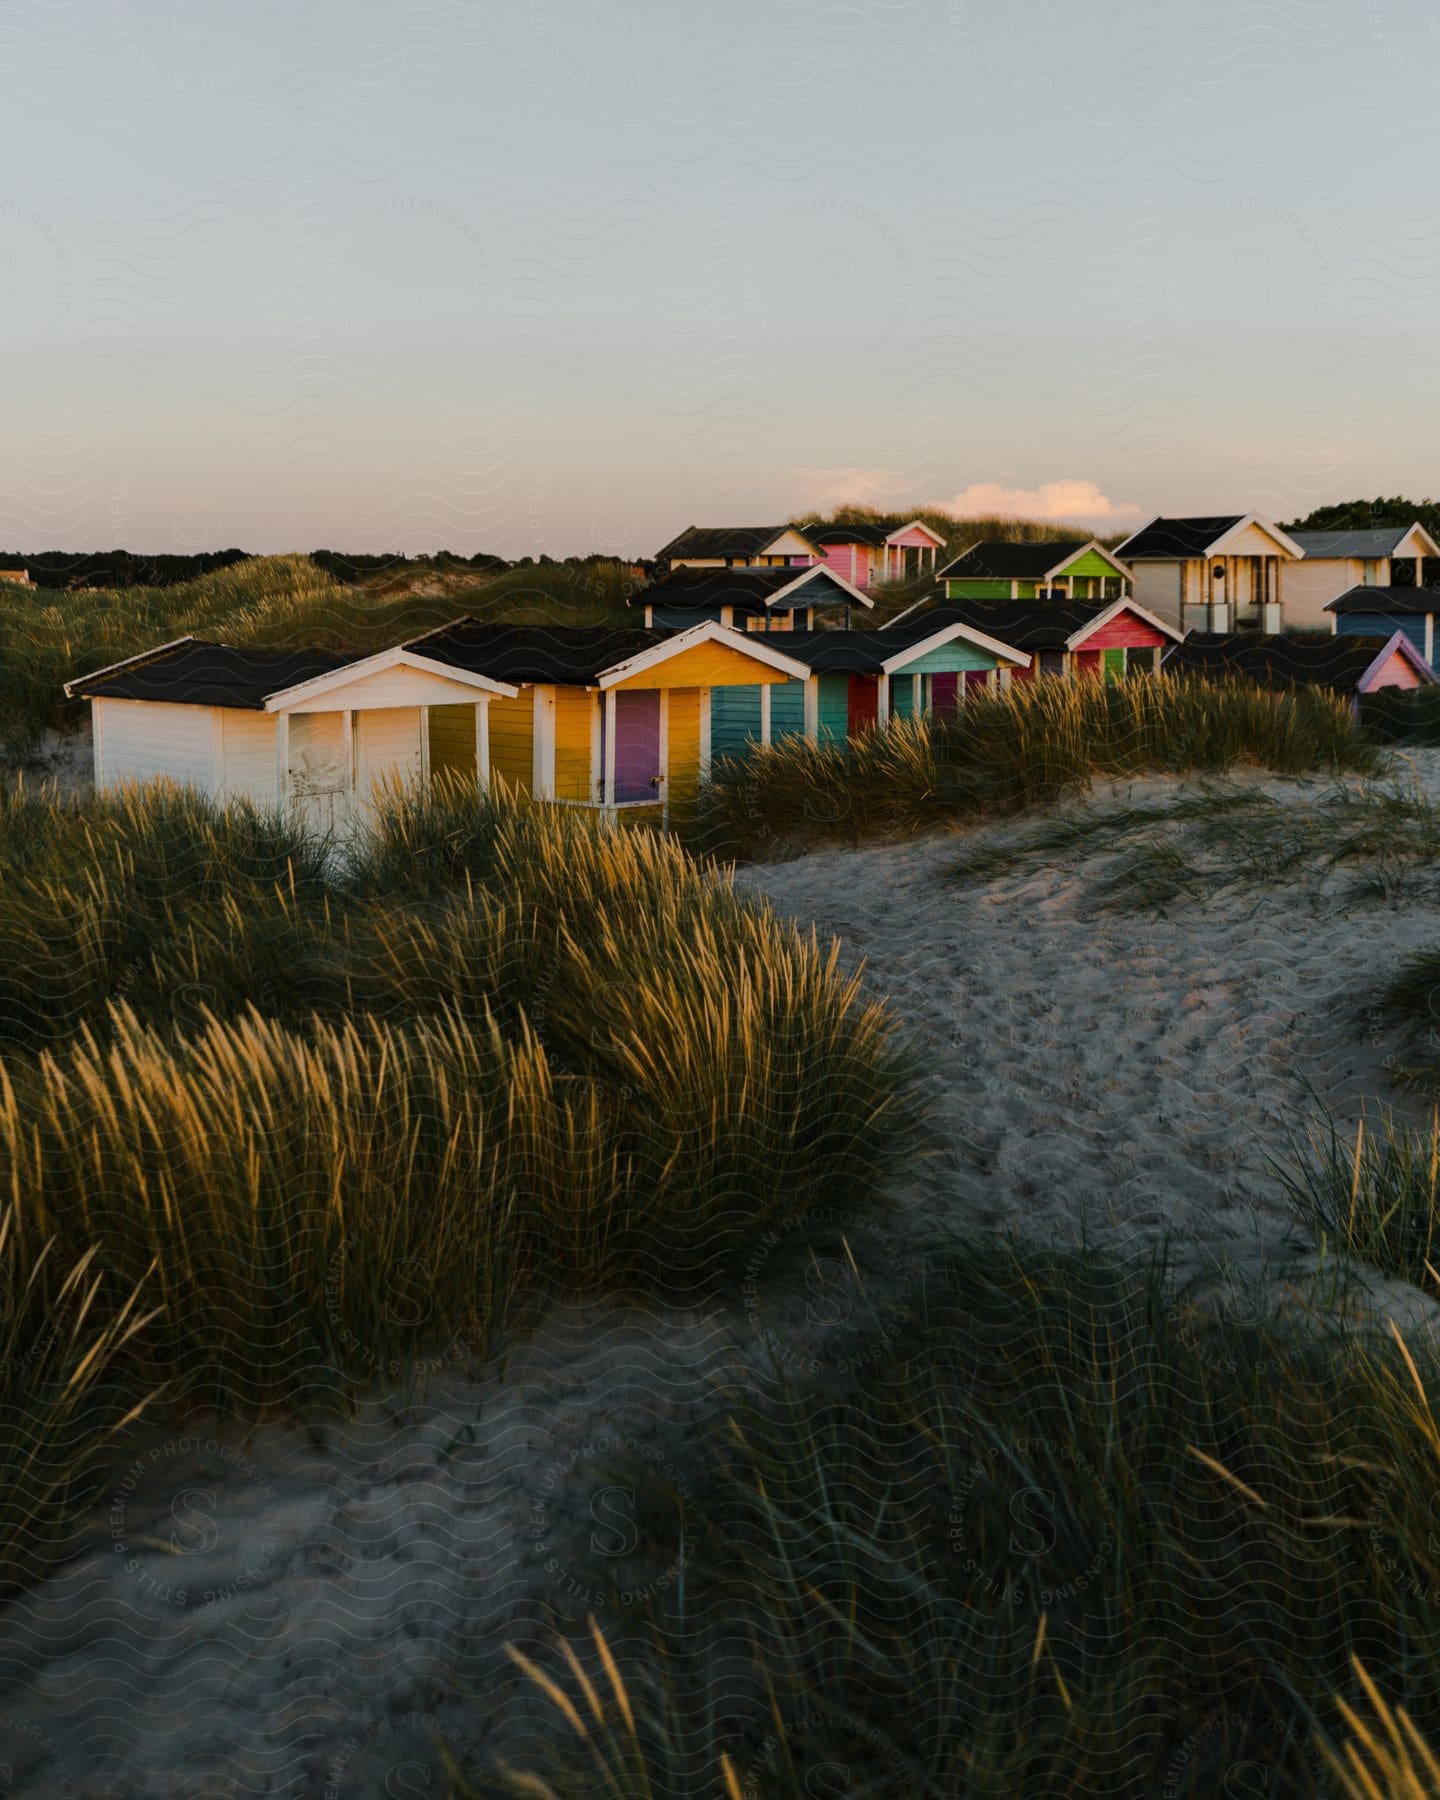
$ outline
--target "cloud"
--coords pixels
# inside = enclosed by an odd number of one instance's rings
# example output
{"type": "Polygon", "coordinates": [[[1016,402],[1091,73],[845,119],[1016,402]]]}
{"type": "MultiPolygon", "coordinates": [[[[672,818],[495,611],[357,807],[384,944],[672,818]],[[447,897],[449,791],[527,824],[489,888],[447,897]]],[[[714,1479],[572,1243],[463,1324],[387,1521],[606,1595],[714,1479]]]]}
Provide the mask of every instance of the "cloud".
{"type": "Polygon", "coordinates": [[[995,482],[972,483],[945,504],[959,515],[1012,514],[1036,519],[1097,525],[1128,521],[1140,515],[1142,509],[1133,503],[1110,500],[1093,481],[1064,477],[1032,488],[1011,487],[995,482]]]}

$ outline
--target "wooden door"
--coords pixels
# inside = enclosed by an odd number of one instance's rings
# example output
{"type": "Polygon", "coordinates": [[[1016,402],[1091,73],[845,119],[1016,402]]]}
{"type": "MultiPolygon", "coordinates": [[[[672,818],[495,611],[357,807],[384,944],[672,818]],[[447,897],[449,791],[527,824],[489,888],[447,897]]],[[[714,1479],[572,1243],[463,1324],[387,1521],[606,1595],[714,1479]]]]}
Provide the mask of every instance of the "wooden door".
{"type": "Polygon", "coordinates": [[[874,729],[878,721],[878,683],[875,677],[851,674],[848,683],[848,713],[847,728],[850,736],[858,736],[861,732],[874,729]]]}

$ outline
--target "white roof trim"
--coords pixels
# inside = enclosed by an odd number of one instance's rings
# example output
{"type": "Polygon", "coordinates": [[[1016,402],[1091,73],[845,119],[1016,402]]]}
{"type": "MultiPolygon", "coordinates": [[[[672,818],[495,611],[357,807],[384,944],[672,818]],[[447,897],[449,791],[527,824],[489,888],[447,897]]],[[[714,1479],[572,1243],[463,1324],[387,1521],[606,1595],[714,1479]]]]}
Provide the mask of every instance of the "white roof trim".
{"type": "Polygon", "coordinates": [[[933,650],[959,639],[963,640],[1002,660],[1021,667],[1029,667],[1033,659],[1029,654],[964,624],[950,623],[883,661],[882,672],[889,675],[933,650]]]}
{"type": "MultiPolygon", "coordinates": [[[[1166,562],[1182,562],[1220,553],[1224,544],[1233,536],[1253,525],[1269,536],[1293,558],[1303,561],[1303,551],[1279,526],[1255,513],[1248,513],[1192,557],[1175,555],[1154,557],[1145,559],[1166,562]]],[[[1161,514],[1153,517],[1129,536],[1115,551],[1115,556],[1123,558],[1132,543],[1167,515],[1161,514]]],[[[1181,520],[1186,515],[1169,515],[1181,520]]]]}
{"type": "Polygon", "coordinates": [[[1303,550],[1279,526],[1257,514],[1251,513],[1246,515],[1208,546],[1206,555],[1222,554],[1224,545],[1238,534],[1253,526],[1269,536],[1295,559],[1303,561],[1303,550]]]}
{"type": "Polygon", "coordinates": [[[1154,515],[1143,525],[1131,533],[1122,544],[1118,545],[1115,554],[1118,556],[1123,557],[1129,545],[1158,522],[1165,515],[1154,515]]]}
{"type": "Polygon", "coordinates": [[[667,640],[601,672],[598,678],[598,687],[603,690],[618,685],[627,679],[702,644],[713,642],[736,650],[758,662],[796,679],[806,679],[812,672],[807,665],[772,648],[764,635],[743,633],[712,620],[707,620],[676,634],[667,640]]]}
{"type": "Polygon", "coordinates": [[[1115,554],[1108,550],[1096,539],[1092,539],[1078,546],[1051,569],[1041,578],[1048,581],[1053,579],[1079,556],[1093,551],[1102,557],[1124,579],[1132,579],[1133,571],[1119,560],[1115,554]]]}
{"type": "Polygon", "coordinates": [[[402,645],[340,667],[328,673],[277,691],[265,698],[265,710],[272,713],[292,709],[308,700],[349,685],[369,675],[400,667],[452,680],[459,685],[497,696],[511,698],[518,696],[519,687],[416,654],[402,645]]]}
{"type": "Polygon", "coordinates": [[[1398,629],[1357,681],[1357,689],[1363,689],[1364,685],[1398,649],[1415,670],[1421,674],[1422,680],[1433,684],[1437,679],[1436,673],[1426,662],[1404,631],[1398,629]]]}
{"type": "Polygon", "coordinates": [[[148,660],[165,652],[196,640],[194,632],[73,679],[63,684],[63,692],[67,698],[72,697],[72,689],[83,682],[87,683],[148,660]]]}
{"type": "Polygon", "coordinates": [[[1440,546],[1421,522],[1417,520],[1406,530],[1390,553],[1391,557],[1399,555],[1415,555],[1414,549],[1407,551],[1400,548],[1417,534],[1423,541],[1420,553],[1428,557],[1440,557],[1440,546]]]}
{"type": "Polygon", "coordinates": [[[1067,648],[1073,650],[1083,643],[1084,639],[1102,627],[1122,611],[1129,611],[1155,629],[1160,631],[1177,643],[1182,642],[1182,633],[1175,627],[1160,618],[1130,598],[1123,597],[1114,602],[1067,639],[1067,648]]]}
{"type": "Polygon", "coordinates": [[[898,527],[886,536],[885,543],[892,543],[900,536],[909,531],[918,530],[925,532],[932,540],[937,547],[942,547],[945,540],[922,520],[914,519],[904,526],[898,527]]]}
{"type": "Polygon", "coordinates": [[[837,572],[821,561],[797,572],[797,579],[779,590],[766,603],[767,607],[776,606],[797,587],[818,576],[823,576],[840,587],[853,600],[869,608],[873,608],[874,601],[837,572]]]}

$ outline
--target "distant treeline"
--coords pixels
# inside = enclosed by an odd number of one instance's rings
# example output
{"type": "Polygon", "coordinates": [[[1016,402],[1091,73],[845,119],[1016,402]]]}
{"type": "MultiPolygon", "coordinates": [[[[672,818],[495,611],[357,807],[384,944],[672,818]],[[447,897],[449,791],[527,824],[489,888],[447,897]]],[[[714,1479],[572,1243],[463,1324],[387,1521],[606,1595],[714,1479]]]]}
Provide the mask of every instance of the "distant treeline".
{"type": "MultiPolygon", "coordinates": [[[[119,549],[106,552],[0,552],[0,573],[24,568],[35,585],[47,588],[118,589],[137,586],[160,588],[173,587],[250,558],[254,554],[235,548],[214,552],[148,555],[119,549]]],[[[309,553],[311,562],[339,583],[352,584],[387,574],[428,568],[500,573],[510,569],[564,567],[585,568],[624,560],[598,553],[561,559],[526,556],[514,562],[486,553],[465,556],[447,551],[414,555],[350,553],[321,549],[309,553]]]]}

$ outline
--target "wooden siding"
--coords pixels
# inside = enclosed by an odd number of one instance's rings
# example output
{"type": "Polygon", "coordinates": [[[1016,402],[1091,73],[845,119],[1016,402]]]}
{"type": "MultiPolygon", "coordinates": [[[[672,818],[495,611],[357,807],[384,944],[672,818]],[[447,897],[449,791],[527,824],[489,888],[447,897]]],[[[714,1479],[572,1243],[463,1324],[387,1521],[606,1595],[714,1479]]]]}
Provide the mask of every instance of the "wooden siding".
{"type": "Polygon", "coordinates": [[[1423,658],[1426,650],[1426,615],[1418,614],[1392,617],[1375,614],[1348,613],[1337,616],[1337,635],[1391,637],[1397,629],[1401,631],[1423,658]]]}
{"type": "Polygon", "coordinates": [[[1400,651],[1394,650],[1385,660],[1378,671],[1361,685],[1359,691],[1369,693],[1385,688],[1415,689],[1421,685],[1421,676],[1400,651]]]}
{"type": "Polygon", "coordinates": [[[659,662],[615,684],[616,691],[673,687],[711,687],[783,682],[785,675],[725,644],[706,643],[698,645],[659,662]]]}
{"type": "Polygon", "coordinates": [[[1068,578],[1076,576],[1110,578],[1117,577],[1119,572],[1101,555],[1093,549],[1087,549],[1084,554],[1065,564],[1060,572],[1063,577],[1068,578]]]}
{"type": "Polygon", "coordinates": [[[894,673],[908,677],[916,673],[948,673],[966,670],[988,670],[996,667],[998,660],[994,655],[960,639],[938,647],[907,663],[894,673]]]}
{"type": "Polygon", "coordinates": [[[511,790],[529,792],[533,783],[536,698],[534,689],[526,686],[516,699],[497,698],[489,704],[489,743],[492,774],[500,777],[511,790]]]}
{"type": "Polygon", "coordinates": [[[1281,564],[1279,586],[1283,609],[1283,623],[1289,629],[1330,629],[1332,615],[1324,610],[1326,603],[1356,585],[1363,585],[1361,561],[1345,558],[1308,558],[1302,562],[1281,564]]]}
{"type": "Polygon", "coordinates": [[[98,699],[92,702],[100,780],[97,784],[109,788],[127,781],[141,782],[163,776],[210,793],[216,781],[212,745],[215,713],[226,709],[156,702],[98,699]]]}
{"type": "Polygon", "coordinates": [[[1085,651],[1126,647],[1149,648],[1168,646],[1174,641],[1126,608],[1104,626],[1084,637],[1080,644],[1085,651]]]}
{"type": "Polygon", "coordinates": [[[717,760],[722,756],[741,756],[751,743],[759,741],[761,729],[760,687],[756,685],[719,688],[713,691],[711,699],[711,746],[712,760],[717,760]]]}
{"type": "Polygon", "coordinates": [[[869,571],[861,561],[861,553],[864,547],[853,544],[840,543],[823,546],[822,565],[855,586],[865,586],[869,571]]]}
{"type": "Polygon", "coordinates": [[[423,768],[422,730],[423,712],[419,706],[366,709],[355,714],[356,774],[357,791],[363,799],[397,782],[406,782],[419,778],[423,768]]]}
{"type": "Polygon", "coordinates": [[[848,734],[849,702],[849,677],[843,673],[824,673],[817,677],[817,736],[822,742],[826,739],[843,740],[848,734]]]}
{"type": "Polygon", "coordinates": [[[560,800],[587,801],[597,798],[592,784],[591,765],[592,736],[598,696],[589,690],[558,685],[555,690],[555,797],[560,800]]]}
{"type": "Polygon", "coordinates": [[[447,774],[471,781],[477,779],[476,734],[476,705],[438,705],[428,709],[429,767],[432,775],[447,774]]]}
{"type": "Polygon", "coordinates": [[[946,597],[950,599],[1002,599],[1011,597],[1011,584],[1009,580],[997,578],[979,578],[963,579],[949,578],[945,581],[946,597]]]}
{"type": "Polygon", "coordinates": [[[249,799],[260,804],[275,804],[278,798],[276,772],[276,720],[273,715],[232,708],[218,709],[221,721],[223,765],[219,787],[222,800],[249,799]]]}
{"type": "Polygon", "coordinates": [[[462,682],[428,672],[398,666],[359,677],[342,685],[333,686],[309,699],[300,695],[286,711],[303,712],[417,709],[422,706],[474,702],[477,697],[475,689],[462,682]]]}
{"type": "Polygon", "coordinates": [[[788,736],[804,736],[804,704],[805,684],[803,680],[793,679],[771,688],[771,743],[788,736]]]}
{"type": "Polygon", "coordinates": [[[700,771],[700,691],[696,688],[672,689],[669,695],[668,737],[667,798],[671,806],[693,805],[698,794],[700,771]]]}
{"type": "MultiPolygon", "coordinates": [[[[1179,627],[1180,619],[1182,573],[1186,565],[1179,561],[1157,562],[1140,561],[1133,566],[1132,596],[1141,605],[1169,624],[1179,627]]],[[[1193,591],[1189,597],[1192,603],[1202,598],[1198,591],[1193,591]]]]}
{"type": "Polygon", "coordinates": [[[913,526],[903,531],[891,534],[887,540],[891,545],[903,548],[922,548],[927,550],[940,548],[935,545],[933,536],[924,530],[913,526]]]}

